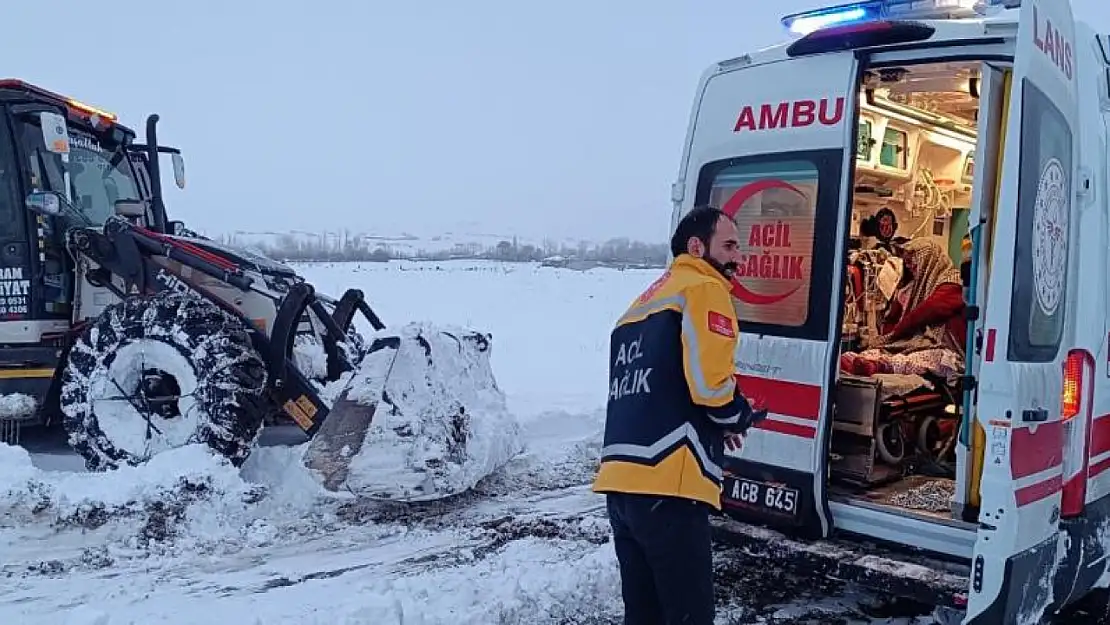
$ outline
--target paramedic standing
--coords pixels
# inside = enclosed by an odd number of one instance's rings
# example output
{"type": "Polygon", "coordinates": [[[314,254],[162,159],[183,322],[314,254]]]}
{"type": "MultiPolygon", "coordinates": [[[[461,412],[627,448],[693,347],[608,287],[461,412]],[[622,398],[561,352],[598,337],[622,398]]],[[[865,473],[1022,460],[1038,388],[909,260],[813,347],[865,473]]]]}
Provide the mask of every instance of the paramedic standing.
{"type": "Polygon", "coordinates": [[[734,222],[717,208],[695,207],[680,221],[671,240],[672,262],[665,272],[627,310],[611,332],[609,393],[601,464],[592,489],[606,495],[615,549],[621,572],[625,624],[712,625],[715,614],[709,513],[720,510],[723,447],[737,448],[745,431],[767,412],[755,410],[739,392],[734,379],[738,321],[730,295],[730,280],[740,259],[738,230],[734,222]]]}

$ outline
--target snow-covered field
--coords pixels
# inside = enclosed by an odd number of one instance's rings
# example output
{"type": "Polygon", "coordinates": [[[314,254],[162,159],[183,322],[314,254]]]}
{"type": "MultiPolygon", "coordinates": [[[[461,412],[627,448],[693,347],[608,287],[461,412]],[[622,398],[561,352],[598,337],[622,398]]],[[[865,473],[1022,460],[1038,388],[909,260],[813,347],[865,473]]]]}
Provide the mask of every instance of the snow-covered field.
{"type": "MultiPolygon", "coordinates": [[[[182,624],[573,624],[621,622],[619,576],[608,533],[603,500],[589,491],[603,424],[608,329],[627,303],[655,277],[655,272],[596,269],[586,272],[480,262],[304,265],[298,268],[321,290],[338,296],[345,287],[360,287],[388,326],[418,320],[466,326],[492,333],[492,367],[522,430],[525,451],[473,490],[444,503],[399,505],[335,497],[320,489],[299,463],[305,446],[293,433],[258,448],[240,471],[219,462],[202,449],[186,448],[163,454],[142,467],[101,474],[83,473],[77,460],[64,452],[32,453],[0,444],[0,623],[77,625],[182,624]]],[[[858,596],[835,588],[803,587],[767,570],[744,571],[737,552],[721,550],[719,623],[854,623],[858,596]]]]}

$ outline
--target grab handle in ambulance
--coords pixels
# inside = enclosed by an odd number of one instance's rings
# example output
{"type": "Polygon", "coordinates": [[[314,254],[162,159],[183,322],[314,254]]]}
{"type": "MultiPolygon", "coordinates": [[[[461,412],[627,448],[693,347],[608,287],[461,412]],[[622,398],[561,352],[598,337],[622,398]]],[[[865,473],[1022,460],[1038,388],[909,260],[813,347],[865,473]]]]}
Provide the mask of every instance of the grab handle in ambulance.
{"type": "Polygon", "coordinates": [[[1046,409],[1040,408],[1038,409],[1027,409],[1022,411],[1022,421],[1026,423],[1042,423],[1048,421],[1048,412],[1046,409]]]}

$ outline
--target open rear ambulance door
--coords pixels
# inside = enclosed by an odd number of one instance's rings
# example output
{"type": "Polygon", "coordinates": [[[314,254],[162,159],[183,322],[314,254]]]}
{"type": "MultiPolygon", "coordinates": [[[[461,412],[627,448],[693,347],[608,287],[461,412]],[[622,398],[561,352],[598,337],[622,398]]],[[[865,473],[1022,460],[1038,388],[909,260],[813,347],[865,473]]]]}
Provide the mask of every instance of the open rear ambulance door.
{"type": "Polygon", "coordinates": [[[815,537],[828,536],[830,524],[825,492],[824,456],[827,445],[821,419],[828,409],[831,363],[838,353],[830,339],[837,324],[842,246],[846,224],[846,187],[853,155],[858,63],[851,50],[792,57],[780,51],[724,62],[703,76],[675,196],[675,221],[696,204],[709,204],[725,210],[738,225],[744,258],[733,286],[733,300],[739,316],[738,383],[745,396],[764,398],[770,416],[750,432],[742,450],[725,458],[723,507],[731,517],[815,537]]]}
{"type": "Polygon", "coordinates": [[[966,623],[1032,623],[1051,601],[1052,580],[1056,567],[1064,472],[1065,422],[1061,419],[1065,361],[1072,332],[1066,318],[1083,312],[1068,309],[1069,293],[1077,287],[1069,278],[1075,259],[1071,240],[1075,215],[1078,117],[1074,25],[1068,0],[1022,0],[1004,139],[994,241],[990,259],[990,282],[984,315],[977,417],[986,434],[979,533],[974,553],[966,623]]]}

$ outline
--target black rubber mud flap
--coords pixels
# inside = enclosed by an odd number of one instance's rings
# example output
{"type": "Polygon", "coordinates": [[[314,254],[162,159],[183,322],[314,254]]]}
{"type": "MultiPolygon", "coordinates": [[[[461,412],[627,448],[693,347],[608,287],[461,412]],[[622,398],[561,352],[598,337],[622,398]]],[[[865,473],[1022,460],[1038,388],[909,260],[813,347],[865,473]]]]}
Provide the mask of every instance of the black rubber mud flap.
{"type": "Polygon", "coordinates": [[[359,388],[357,394],[362,401],[351,400],[352,383],[365,381],[358,375],[352,375],[347,385],[336,398],[326,419],[312,437],[303,459],[304,466],[317,473],[321,483],[328,491],[337,492],[346,486],[351,461],[362,449],[400,347],[400,337],[385,337],[374,341],[364,359],[364,363],[374,360],[374,369],[382,373],[372,380],[372,388],[359,388]]]}

